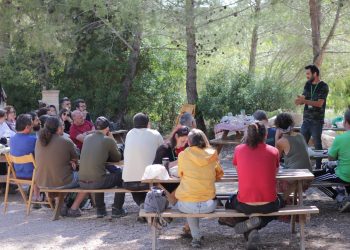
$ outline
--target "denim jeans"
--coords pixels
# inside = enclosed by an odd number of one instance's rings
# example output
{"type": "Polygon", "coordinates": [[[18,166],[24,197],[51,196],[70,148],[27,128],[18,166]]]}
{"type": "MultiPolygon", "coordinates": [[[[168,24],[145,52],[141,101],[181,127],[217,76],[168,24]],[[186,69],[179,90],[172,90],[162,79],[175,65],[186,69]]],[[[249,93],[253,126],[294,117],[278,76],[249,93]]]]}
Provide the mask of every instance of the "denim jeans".
{"type": "MultiPolygon", "coordinates": [[[[178,201],[177,203],[177,207],[181,212],[190,214],[205,213],[210,213],[214,211],[217,205],[217,201],[215,200],[207,200],[209,201],[199,202],[188,202],[178,201]]],[[[201,235],[199,227],[199,218],[187,218],[188,223],[190,228],[192,237],[194,239],[198,239],[198,241],[201,237],[201,235]]]]}
{"type": "MultiPolygon", "coordinates": [[[[305,120],[302,125],[301,130],[301,132],[305,139],[307,144],[308,144],[311,137],[313,138],[316,151],[317,150],[322,150],[322,139],[321,139],[323,128],[323,122],[321,121],[317,121],[305,120]]],[[[316,169],[320,169],[321,167],[322,160],[320,159],[316,161],[316,169]]]]}

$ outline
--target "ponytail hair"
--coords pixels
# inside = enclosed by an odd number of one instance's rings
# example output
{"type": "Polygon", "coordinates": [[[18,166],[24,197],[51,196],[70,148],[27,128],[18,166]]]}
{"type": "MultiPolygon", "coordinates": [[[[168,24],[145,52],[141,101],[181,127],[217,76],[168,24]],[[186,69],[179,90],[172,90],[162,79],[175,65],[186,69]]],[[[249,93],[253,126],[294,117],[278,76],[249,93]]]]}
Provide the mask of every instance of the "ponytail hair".
{"type": "Polygon", "coordinates": [[[257,122],[256,123],[250,124],[247,129],[247,132],[245,144],[246,144],[251,148],[256,148],[259,144],[264,142],[266,137],[267,131],[265,125],[261,123],[257,122]]]}
{"type": "Polygon", "coordinates": [[[57,133],[59,127],[63,125],[62,124],[59,118],[54,116],[49,116],[51,117],[48,117],[43,128],[40,130],[39,135],[39,140],[42,145],[43,146],[47,146],[50,142],[52,138],[53,135],[57,133]]]}

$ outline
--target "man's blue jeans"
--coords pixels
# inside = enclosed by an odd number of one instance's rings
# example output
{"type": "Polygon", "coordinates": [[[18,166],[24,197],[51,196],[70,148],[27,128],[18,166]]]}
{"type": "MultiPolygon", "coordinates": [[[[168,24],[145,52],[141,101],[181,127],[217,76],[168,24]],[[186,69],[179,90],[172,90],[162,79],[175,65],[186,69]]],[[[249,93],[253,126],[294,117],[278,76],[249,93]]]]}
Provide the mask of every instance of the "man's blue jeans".
{"type": "MultiPolygon", "coordinates": [[[[309,143],[311,137],[312,137],[314,142],[315,148],[317,150],[322,150],[322,140],[321,138],[322,134],[324,121],[320,121],[304,120],[304,121],[301,128],[301,132],[303,135],[305,139],[307,144],[309,143]]],[[[322,160],[321,159],[316,161],[316,169],[320,169],[321,167],[322,160]]]]}

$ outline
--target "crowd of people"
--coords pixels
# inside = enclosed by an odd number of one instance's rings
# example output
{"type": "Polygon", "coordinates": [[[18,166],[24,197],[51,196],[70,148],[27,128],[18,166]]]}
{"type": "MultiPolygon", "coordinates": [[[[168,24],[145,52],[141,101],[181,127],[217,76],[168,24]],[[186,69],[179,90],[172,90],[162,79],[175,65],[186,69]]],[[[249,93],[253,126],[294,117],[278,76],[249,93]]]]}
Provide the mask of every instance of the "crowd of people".
{"type": "MultiPolygon", "coordinates": [[[[153,164],[161,164],[164,158],[170,159],[169,168],[177,166],[180,183],[165,185],[170,203],[175,205],[182,213],[209,213],[214,211],[217,206],[215,183],[224,176],[217,151],[211,147],[205,134],[197,128],[193,116],[185,112],[179,120],[180,124],[175,128],[166,142],[159,132],[151,128],[149,117],[143,113],[136,114],[133,118],[133,128],[127,133],[123,153],[119,149],[117,143],[110,130],[110,120],[100,115],[93,124],[84,99],[75,100],[73,111],[70,99],[66,97],[61,100],[59,113],[54,106],[41,105],[37,111],[17,116],[14,107],[8,106],[0,112],[0,143],[10,145],[10,153],[16,157],[33,153],[38,167],[33,199],[40,200],[40,187],[63,189],[79,187],[85,189],[104,189],[120,187],[130,190],[134,201],[142,209],[147,192],[135,192],[146,190],[149,186],[141,182],[146,167],[153,164]],[[121,168],[107,162],[118,162],[123,159],[125,165],[121,168]]],[[[235,148],[232,164],[236,168],[239,180],[238,193],[233,195],[225,205],[225,209],[233,209],[246,214],[275,212],[290,202],[289,197],[296,187],[293,182],[277,182],[276,177],[281,165],[288,169],[312,169],[307,146],[310,136],[314,137],[316,148],[320,148],[319,137],[319,125],[324,117],[325,99],[328,92],[327,86],[323,82],[319,88],[311,86],[309,82],[305,86],[304,95],[297,97],[296,104],[308,106],[304,110],[304,122],[301,134],[294,132],[294,121],[290,114],[282,113],[277,116],[273,126],[269,126],[268,118],[266,112],[259,110],[254,113],[255,122],[248,126],[243,143],[235,148]]],[[[344,126],[347,132],[338,136],[329,152],[330,161],[338,161],[338,167],[325,167],[315,172],[316,180],[344,183],[350,183],[350,109],[344,114],[344,126]]],[[[271,217],[252,217],[250,218],[220,218],[218,223],[235,228],[236,232],[244,235],[249,249],[255,249],[259,241],[258,230],[264,227],[275,218],[271,217]]],[[[191,246],[200,247],[202,238],[198,218],[189,218],[183,232],[192,237],[191,246]]],[[[79,208],[87,193],[79,193],[72,204],[65,203],[61,209],[61,216],[76,217],[82,215],[79,208]]],[[[341,211],[350,210],[350,203],[343,190],[328,188],[320,188],[329,196],[341,203],[341,211]]],[[[125,199],[125,193],[115,193],[111,217],[118,218],[128,215],[123,206],[125,199]]],[[[18,178],[31,179],[33,172],[33,165],[16,164],[14,167],[18,178]]],[[[98,193],[95,198],[96,204],[96,214],[99,219],[108,215],[103,193],[98,193]]],[[[306,67],[308,78],[312,83],[319,82],[319,71],[313,67],[306,67]]],[[[145,218],[137,218],[141,222],[145,222],[145,218]]]]}

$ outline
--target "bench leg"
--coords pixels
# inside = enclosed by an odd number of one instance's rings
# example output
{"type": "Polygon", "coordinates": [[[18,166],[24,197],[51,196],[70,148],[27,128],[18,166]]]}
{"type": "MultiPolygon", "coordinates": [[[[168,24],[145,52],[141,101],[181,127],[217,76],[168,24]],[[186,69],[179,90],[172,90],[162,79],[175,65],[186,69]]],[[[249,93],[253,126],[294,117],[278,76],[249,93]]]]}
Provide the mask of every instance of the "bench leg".
{"type": "Polygon", "coordinates": [[[64,201],[64,193],[59,193],[58,196],[57,200],[55,204],[55,207],[53,217],[52,219],[53,221],[58,220],[60,215],[60,211],[64,201]]]}
{"type": "Polygon", "coordinates": [[[305,215],[299,215],[300,231],[300,248],[301,250],[305,250],[305,215]]]}
{"type": "MultiPolygon", "coordinates": [[[[291,217],[291,230],[292,234],[295,234],[296,232],[296,217],[297,216],[293,215],[291,217]]],[[[296,205],[297,201],[297,190],[294,191],[293,201],[293,205],[296,205]]]]}
{"type": "Polygon", "coordinates": [[[152,250],[156,250],[157,248],[157,229],[153,224],[152,226],[152,250]]]}

